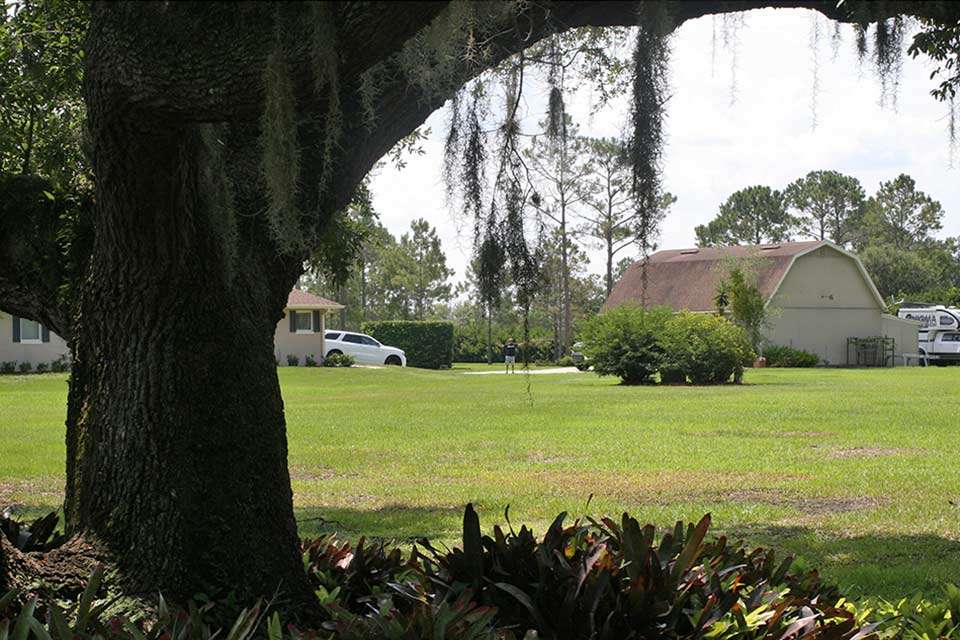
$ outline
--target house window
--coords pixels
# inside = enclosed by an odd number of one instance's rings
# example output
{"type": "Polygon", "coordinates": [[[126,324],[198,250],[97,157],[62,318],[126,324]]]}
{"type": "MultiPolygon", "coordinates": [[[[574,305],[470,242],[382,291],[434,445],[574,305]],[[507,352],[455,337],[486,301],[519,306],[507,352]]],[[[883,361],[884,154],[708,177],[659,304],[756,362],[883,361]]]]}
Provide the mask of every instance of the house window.
{"type": "Polygon", "coordinates": [[[22,318],[20,318],[20,342],[29,344],[33,343],[38,344],[42,342],[41,327],[39,323],[35,321],[22,318]]]}
{"type": "Polygon", "coordinates": [[[306,312],[295,312],[296,326],[296,333],[311,333],[314,331],[313,322],[313,314],[308,311],[306,312]]]}

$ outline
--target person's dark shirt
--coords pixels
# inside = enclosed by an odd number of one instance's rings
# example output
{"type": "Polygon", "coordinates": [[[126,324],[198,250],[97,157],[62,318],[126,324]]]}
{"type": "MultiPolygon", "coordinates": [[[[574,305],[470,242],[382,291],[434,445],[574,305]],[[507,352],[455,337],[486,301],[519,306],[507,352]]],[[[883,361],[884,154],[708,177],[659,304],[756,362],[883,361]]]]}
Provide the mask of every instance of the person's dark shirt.
{"type": "Polygon", "coordinates": [[[513,342],[509,342],[504,345],[504,356],[515,356],[516,352],[517,344],[513,342]]]}

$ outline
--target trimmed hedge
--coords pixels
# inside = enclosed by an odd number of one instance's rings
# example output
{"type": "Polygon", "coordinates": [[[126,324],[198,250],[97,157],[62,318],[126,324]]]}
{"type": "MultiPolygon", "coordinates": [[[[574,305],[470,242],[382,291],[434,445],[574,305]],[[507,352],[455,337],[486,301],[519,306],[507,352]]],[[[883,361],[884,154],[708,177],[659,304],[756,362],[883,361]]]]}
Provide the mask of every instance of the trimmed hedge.
{"type": "Polygon", "coordinates": [[[452,322],[434,321],[370,321],[362,324],[362,330],[384,344],[402,349],[406,355],[408,366],[432,369],[450,368],[453,362],[454,326],[452,322]]]}
{"type": "Polygon", "coordinates": [[[815,354],[799,349],[794,348],[787,346],[771,345],[763,349],[763,355],[766,359],[767,366],[772,367],[782,367],[799,368],[816,367],[820,362],[820,358],[815,354]]]}

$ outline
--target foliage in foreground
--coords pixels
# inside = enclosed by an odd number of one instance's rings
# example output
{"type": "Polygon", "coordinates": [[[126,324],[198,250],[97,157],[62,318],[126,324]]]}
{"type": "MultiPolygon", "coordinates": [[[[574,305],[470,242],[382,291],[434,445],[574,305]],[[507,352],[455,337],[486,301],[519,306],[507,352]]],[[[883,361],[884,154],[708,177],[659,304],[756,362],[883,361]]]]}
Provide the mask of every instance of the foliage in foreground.
{"type": "Polygon", "coordinates": [[[232,615],[233,625],[221,628],[213,622],[231,609],[227,602],[190,603],[186,608],[170,607],[161,597],[156,610],[143,617],[152,623],[104,615],[111,601],[102,597],[103,570],[95,571],[84,593],[71,606],[10,592],[0,598],[0,640],[84,640],[91,637],[109,640],[241,640],[264,635],[272,640],[313,638],[458,639],[701,638],[708,639],[831,640],[959,638],[960,589],[948,585],[943,601],[908,598],[895,602],[868,600],[858,604],[845,600],[835,588],[822,582],[816,571],[794,571],[790,558],[778,560],[773,551],[730,544],[725,537],[708,539],[709,515],[696,524],[680,524],[661,534],[624,514],[620,520],[585,518],[564,527],[565,514],[559,515],[539,541],[529,528],[494,528],[491,536],[482,536],[477,512],[469,504],[465,511],[462,547],[442,551],[421,540],[409,554],[361,539],[355,547],[333,535],[303,543],[304,563],[328,622],[312,631],[281,623],[280,614],[261,602],[232,615]]]}

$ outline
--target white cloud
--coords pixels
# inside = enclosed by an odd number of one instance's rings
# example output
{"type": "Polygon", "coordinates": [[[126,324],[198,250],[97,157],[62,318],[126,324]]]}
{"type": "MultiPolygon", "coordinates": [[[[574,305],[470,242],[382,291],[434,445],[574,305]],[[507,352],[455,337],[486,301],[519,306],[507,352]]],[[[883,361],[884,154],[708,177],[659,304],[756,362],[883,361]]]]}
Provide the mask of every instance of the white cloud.
{"type": "MultiPolygon", "coordinates": [[[[852,28],[842,27],[843,40],[835,60],[831,50],[833,24],[819,17],[817,128],[813,128],[811,27],[814,14],[808,11],[770,9],[748,13],[738,38],[735,104],[731,105],[731,53],[719,46],[712,66],[713,20],[709,17],[687,23],[674,35],[671,71],[672,96],[668,106],[668,143],[664,159],[664,186],[680,198],[664,225],[662,247],[679,247],[694,244],[693,227],[712,219],[720,203],[733,191],[755,183],[779,187],[814,169],[833,169],[858,177],[869,195],[880,182],[906,172],[916,179],[919,187],[943,204],[946,213],[943,235],[960,235],[960,194],[957,189],[957,170],[949,168],[944,106],[928,95],[933,85],[925,60],[905,59],[896,109],[879,107],[880,88],[868,61],[861,67],[855,55],[852,28]]],[[[426,123],[433,130],[424,155],[410,158],[403,171],[388,165],[377,172],[372,183],[375,204],[385,224],[396,236],[405,231],[413,218],[424,217],[437,226],[452,266],[462,275],[471,253],[472,223],[446,209],[440,171],[446,115],[437,111],[426,123]]],[[[581,91],[569,104],[582,133],[596,136],[616,134],[628,114],[628,100],[620,98],[591,118],[589,92],[581,91]]],[[[543,109],[542,86],[526,98],[525,124],[533,127],[543,109]]],[[[603,265],[596,255],[592,269],[599,273],[603,265]]]]}

